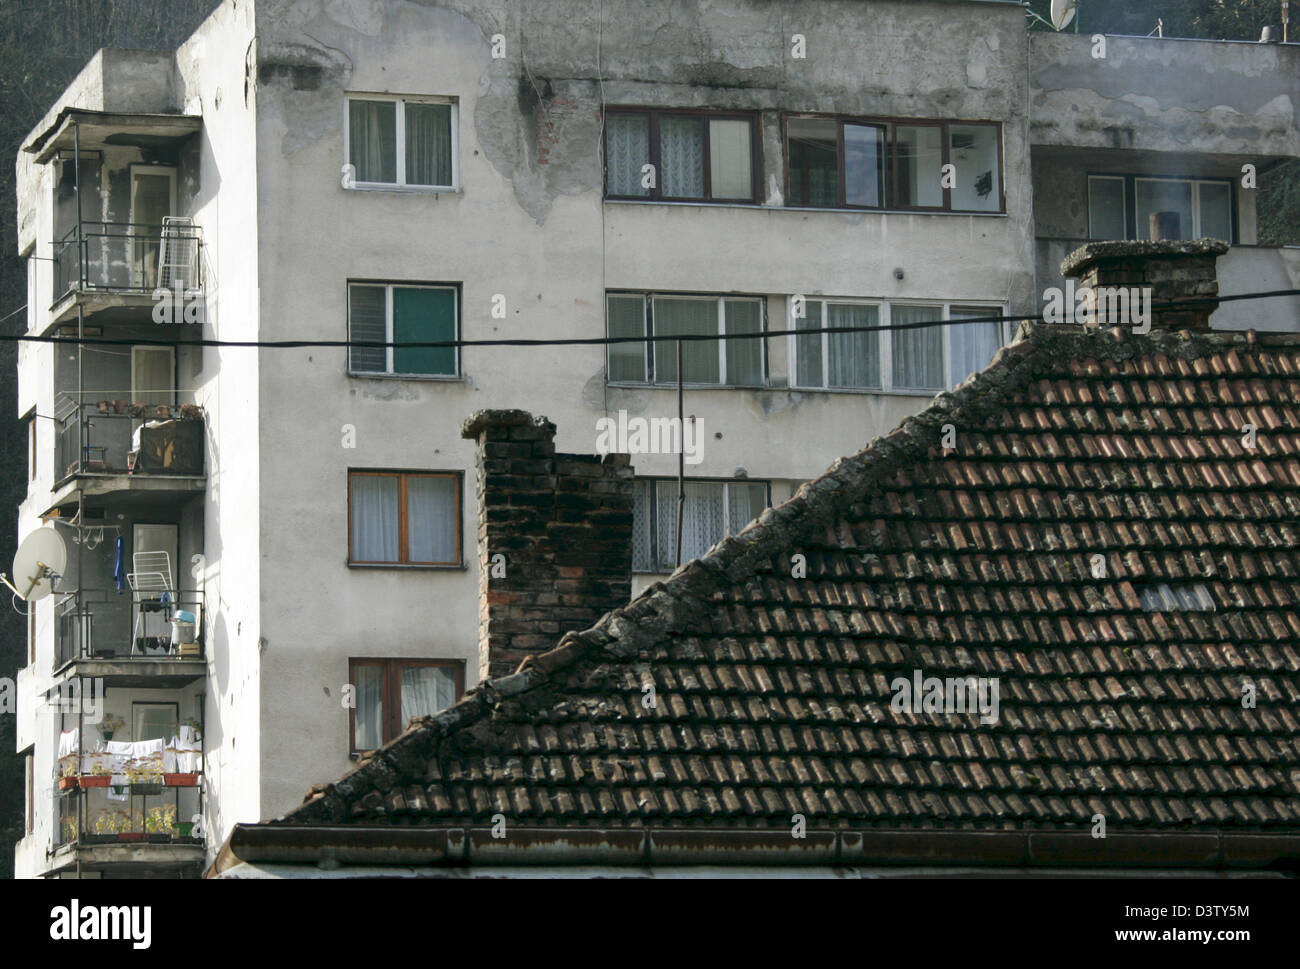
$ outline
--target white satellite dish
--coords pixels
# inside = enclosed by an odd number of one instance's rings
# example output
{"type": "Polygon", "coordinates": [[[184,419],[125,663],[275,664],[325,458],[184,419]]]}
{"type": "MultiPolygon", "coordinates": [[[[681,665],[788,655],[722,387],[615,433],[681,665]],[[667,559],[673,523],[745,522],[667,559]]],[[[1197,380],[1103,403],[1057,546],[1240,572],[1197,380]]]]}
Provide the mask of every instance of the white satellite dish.
{"type": "Polygon", "coordinates": [[[1052,0],[1050,13],[1053,26],[1058,31],[1064,30],[1075,17],[1078,0],[1052,0]]]}
{"type": "Polygon", "coordinates": [[[31,603],[51,594],[55,580],[62,577],[67,561],[66,545],[61,535],[53,527],[38,529],[27,536],[19,547],[14,557],[12,571],[14,580],[5,582],[18,596],[31,603]]]}

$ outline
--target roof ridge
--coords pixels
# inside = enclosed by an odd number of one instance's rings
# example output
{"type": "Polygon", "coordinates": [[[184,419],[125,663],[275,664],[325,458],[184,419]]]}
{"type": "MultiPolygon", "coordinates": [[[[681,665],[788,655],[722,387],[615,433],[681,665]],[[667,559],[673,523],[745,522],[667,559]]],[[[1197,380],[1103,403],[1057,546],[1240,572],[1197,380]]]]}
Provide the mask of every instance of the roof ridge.
{"type": "Polygon", "coordinates": [[[844,507],[940,441],[945,425],[980,415],[1039,378],[1044,364],[1074,359],[1126,359],[1160,353],[1186,358],[1222,351],[1225,347],[1258,343],[1256,332],[1201,332],[1154,330],[1144,335],[1106,329],[1038,324],[1023,320],[1012,342],[1000,348],[990,363],[953,389],[936,395],[928,407],[852,455],[839,458],[825,472],[800,487],[788,500],[767,509],[736,536],[727,536],[700,557],[681,566],[665,580],[654,583],[627,604],[610,611],[588,629],[565,632],[552,649],[526,657],[513,674],[484,681],[437,716],[414,719],[403,734],[362,758],[352,771],[334,783],[314,786],[303,803],[277,821],[299,823],[344,820],[349,799],[372,789],[387,790],[441,753],[452,735],[489,720],[505,700],[520,697],[552,682],[555,674],[603,653],[621,660],[689,625],[706,610],[709,596],[722,585],[745,580],[779,551],[835,522],[844,507]]]}

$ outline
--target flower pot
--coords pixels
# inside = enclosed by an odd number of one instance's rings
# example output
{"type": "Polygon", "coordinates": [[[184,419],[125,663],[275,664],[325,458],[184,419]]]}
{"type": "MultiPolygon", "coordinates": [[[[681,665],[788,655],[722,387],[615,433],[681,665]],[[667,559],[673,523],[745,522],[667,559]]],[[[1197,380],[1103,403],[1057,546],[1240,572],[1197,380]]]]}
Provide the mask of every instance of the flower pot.
{"type": "Polygon", "coordinates": [[[169,787],[195,787],[198,783],[198,773],[170,773],[164,775],[164,784],[169,787]]]}
{"type": "Polygon", "coordinates": [[[174,838],[177,840],[187,840],[192,838],[193,822],[181,822],[176,824],[174,831],[174,838]]]}
{"type": "Polygon", "coordinates": [[[172,839],[171,835],[168,833],[148,833],[146,839],[148,843],[170,843],[172,839]]]}
{"type": "Polygon", "coordinates": [[[58,778],[58,790],[72,790],[77,788],[79,779],[75,776],[69,776],[58,778]]]}
{"type": "Polygon", "coordinates": [[[81,775],[79,781],[81,788],[107,788],[111,779],[110,775],[81,775]]]}
{"type": "Polygon", "coordinates": [[[119,841],[136,842],[143,841],[145,837],[144,832],[128,832],[124,833],[118,833],[117,837],[119,841]]]}
{"type": "Polygon", "coordinates": [[[117,834],[101,834],[93,834],[85,835],[80,839],[81,843],[91,845],[112,843],[118,840],[117,834]]]}
{"type": "Polygon", "coordinates": [[[134,782],[130,784],[130,792],[132,796],[154,796],[162,793],[162,782],[134,782]]]}

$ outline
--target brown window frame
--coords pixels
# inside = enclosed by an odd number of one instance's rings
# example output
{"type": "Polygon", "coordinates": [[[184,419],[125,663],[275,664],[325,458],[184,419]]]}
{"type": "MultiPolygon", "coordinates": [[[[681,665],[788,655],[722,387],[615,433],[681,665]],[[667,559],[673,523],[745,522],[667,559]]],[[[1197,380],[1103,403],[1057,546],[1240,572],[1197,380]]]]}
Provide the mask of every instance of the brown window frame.
{"type": "Polygon", "coordinates": [[[33,834],[35,826],[35,761],[33,748],[28,748],[24,755],[25,763],[25,785],[26,789],[25,810],[25,834],[33,834]]]}
{"type": "Polygon", "coordinates": [[[984,119],[929,119],[861,116],[792,112],[781,117],[781,141],[783,150],[784,188],[787,207],[824,210],[881,211],[979,215],[1006,215],[1005,166],[1002,122],[984,119]],[[942,188],[943,204],[939,206],[898,205],[898,170],[897,127],[940,127],[942,131],[942,166],[950,163],[951,137],[949,129],[954,126],[992,126],[997,132],[999,207],[995,210],[955,209],[951,208],[951,188],[942,188]],[[788,122],[793,119],[831,120],[837,122],[837,161],[839,180],[838,202],[834,207],[805,204],[790,207],[791,179],[788,122]],[[883,143],[886,154],[884,165],[884,197],[880,206],[853,205],[846,203],[844,128],[846,124],[860,126],[876,126],[884,129],[883,143]]]}
{"type": "Polygon", "coordinates": [[[761,115],[755,111],[726,111],[706,109],[673,109],[623,105],[605,107],[605,118],[613,114],[646,116],[648,121],[649,163],[654,166],[655,184],[649,195],[615,195],[610,192],[606,130],[602,118],[602,138],[601,142],[604,198],[608,200],[650,202],[677,202],[705,204],[759,205],[763,177],[761,129],[761,115]],[[702,162],[704,193],[701,197],[664,195],[662,189],[662,172],[659,129],[660,120],[665,117],[682,117],[701,118],[703,125],[704,145],[702,162]],[[751,180],[751,195],[745,198],[713,196],[711,180],[711,136],[708,124],[709,120],[744,120],[750,124],[751,180]]]}
{"type": "MultiPolygon", "coordinates": [[[[400,674],[403,669],[413,667],[439,667],[452,669],[455,679],[455,703],[464,696],[465,664],[463,660],[362,657],[349,658],[349,683],[355,684],[357,667],[377,667],[381,670],[383,683],[381,700],[384,710],[382,744],[387,744],[401,734],[405,728],[401,722],[400,697],[400,674]]],[[[373,748],[359,749],[356,743],[356,708],[355,703],[349,710],[349,753],[354,757],[373,748]]]]}
{"type": "Polygon", "coordinates": [[[347,469],[348,543],[348,566],[401,568],[406,567],[433,568],[460,568],[463,564],[463,510],[464,492],[461,471],[424,471],[373,469],[347,469]],[[412,561],[409,557],[408,479],[410,478],[448,478],[453,480],[456,488],[455,511],[455,559],[443,562],[412,561]],[[352,484],[355,476],[384,477],[398,477],[398,513],[399,557],[398,561],[360,560],[355,558],[353,547],[353,499],[352,484]]]}

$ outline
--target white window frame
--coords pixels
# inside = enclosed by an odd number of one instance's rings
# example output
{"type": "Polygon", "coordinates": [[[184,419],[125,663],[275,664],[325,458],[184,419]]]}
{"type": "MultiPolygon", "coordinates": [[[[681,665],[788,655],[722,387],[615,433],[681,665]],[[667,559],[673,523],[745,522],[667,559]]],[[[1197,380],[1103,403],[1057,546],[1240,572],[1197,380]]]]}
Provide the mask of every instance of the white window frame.
{"type": "MultiPolygon", "coordinates": [[[[651,569],[637,568],[634,560],[633,571],[636,575],[669,574],[673,569],[663,570],[656,560],[655,538],[657,531],[658,483],[662,481],[676,482],[674,478],[648,476],[634,478],[637,484],[648,484],[649,488],[641,489],[640,494],[648,494],[649,505],[645,518],[648,531],[645,544],[651,553],[651,569]]],[[[730,521],[730,490],[732,485],[761,485],[766,489],[765,510],[772,507],[772,479],[724,478],[688,478],[684,480],[689,484],[723,485],[722,521],[729,527],[730,521]]]]}
{"type": "Polygon", "coordinates": [[[670,387],[676,385],[676,380],[666,381],[660,380],[654,366],[656,348],[662,341],[654,341],[655,332],[653,306],[654,298],[681,300],[693,299],[704,301],[711,300],[716,303],[719,367],[719,379],[717,383],[695,383],[684,381],[683,386],[695,388],[712,388],[757,389],[766,386],[769,370],[767,351],[767,303],[765,297],[742,294],[716,294],[680,293],[656,291],[649,292],[609,290],[605,295],[605,333],[609,336],[609,297],[640,297],[643,301],[643,324],[647,337],[640,342],[643,348],[646,379],[642,381],[609,381],[609,361],[606,353],[606,379],[610,384],[626,386],[670,387]],[[726,344],[726,304],[727,300],[756,302],[760,309],[760,332],[764,336],[752,337],[760,342],[760,369],[759,382],[755,384],[732,384],[728,382],[726,344]]]}
{"type": "Polygon", "coordinates": [[[353,100],[394,102],[397,106],[395,116],[396,181],[392,183],[353,181],[347,187],[355,190],[436,193],[458,192],[460,184],[458,121],[458,98],[447,96],[407,96],[350,92],[345,95],[343,110],[344,149],[343,153],[344,165],[350,165],[350,104],[353,100]],[[405,166],[406,143],[405,138],[405,107],[406,103],[450,105],[451,169],[452,180],[449,186],[407,185],[405,166]]]}
{"type": "MultiPolygon", "coordinates": [[[[929,396],[955,388],[951,378],[951,326],[945,325],[941,329],[943,358],[944,386],[940,388],[925,388],[895,387],[893,383],[893,330],[880,329],[880,388],[830,387],[826,383],[829,372],[829,342],[827,333],[821,333],[822,365],[822,386],[806,386],[798,383],[798,334],[791,331],[787,337],[788,357],[790,364],[790,387],[795,390],[834,393],[877,394],[895,394],[911,396],[929,396]]],[[[1007,316],[1005,304],[989,304],[979,300],[888,300],[814,296],[806,296],[805,302],[835,303],[878,307],[880,312],[878,325],[882,327],[892,326],[892,305],[937,306],[942,309],[941,318],[946,323],[950,322],[952,308],[988,310],[987,316],[1007,316]]],[[[788,330],[796,330],[790,297],[786,297],[788,330]]],[[[1008,343],[1008,324],[1004,320],[1000,325],[1001,345],[1008,343]]],[[[823,330],[828,314],[823,310],[823,330]]]]}
{"type": "Polygon", "coordinates": [[[382,286],[385,290],[385,333],[384,342],[391,345],[385,347],[385,370],[380,372],[356,370],[352,367],[351,349],[347,353],[347,371],[349,375],[364,377],[395,377],[407,379],[442,380],[458,380],[461,374],[460,346],[452,347],[454,364],[451,374],[433,374],[398,372],[394,369],[394,308],[393,290],[397,288],[435,290],[450,290],[453,294],[453,340],[460,340],[460,322],[459,287],[451,284],[434,284],[355,280],[349,280],[347,284],[347,340],[352,342],[351,309],[351,291],[354,286],[377,288],[382,286]]]}
{"type": "Polygon", "coordinates": [[[1123,233],[1127,235],[1128,217],[1128,197],[1126,181],[1123,175],[1095,175],[1091,174],[1087,176],[1088,182],[1088,196],[1087,200],[1088,218],[1088,240],[1095,240],[1091,205],[1092,191],[1092,181],[1097,180],[1107,180],[1119,182],[1121,187],[1122,219],[1123,233]]]}

